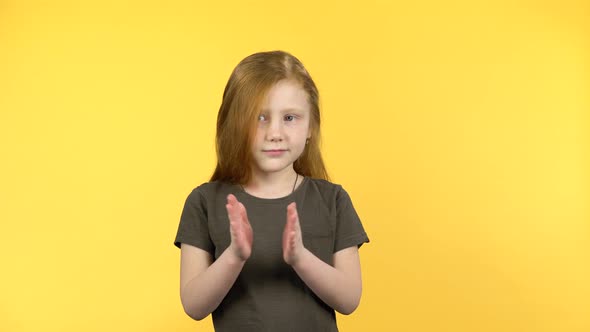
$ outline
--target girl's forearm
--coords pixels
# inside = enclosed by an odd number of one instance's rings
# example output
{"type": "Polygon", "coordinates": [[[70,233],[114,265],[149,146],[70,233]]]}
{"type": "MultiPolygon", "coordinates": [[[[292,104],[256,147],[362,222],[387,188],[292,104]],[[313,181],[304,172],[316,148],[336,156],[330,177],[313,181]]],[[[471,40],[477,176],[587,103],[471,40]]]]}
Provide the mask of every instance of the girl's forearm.
{"type": "Polygon", "coordinates": [[[362,285],[359,278],[349,275],[335,268],[321,260],[308,250],[304,249],[301,256],[293,266],[294,269],[299,276],[314,293],[323,301],[331,307],[342,314],[347,315],[351,313],[357,308],[360,301],[362,285]]]}
{"type": "Polygon", "coordinates": [[[190,317],[196,320],[200,320],[206,317],[217,308],[234,283],[242,269],[245,262],[234,256],[228,248],[222,253],[218,259],[214,262],[204,271],[190,280],[181,291],[181,299],[184,310],[190,317]]]}

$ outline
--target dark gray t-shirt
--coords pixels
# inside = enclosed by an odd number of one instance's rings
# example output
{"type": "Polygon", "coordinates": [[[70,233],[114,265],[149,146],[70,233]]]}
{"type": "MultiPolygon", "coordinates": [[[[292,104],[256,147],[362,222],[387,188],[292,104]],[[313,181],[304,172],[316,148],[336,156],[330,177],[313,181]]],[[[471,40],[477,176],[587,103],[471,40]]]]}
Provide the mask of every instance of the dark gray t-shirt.
{"type": "Polygon", "coordinates": [[[288,196],[274,199],[264,199],[252,196],[242,190],[240,186],[215,181],[200,185],[191,192],[186,200],[174,244],[179,248],[181,243],[186,243],[210,252],[216,260],[230,244],[229,221],[225,206],[228,194],[233,193],[246,208],[254,237],[252,252],[236,281],[224,299],[212,314],[215,330],[219,332],[232,331],[257,331],[338,331],[334,311],[312,292],[289,265],[284,262],[282,255],[282,234],[286,220],[286,208],[289,203],[296,202],[305,247],[326,263],[332,265],[333,253],[351,246],[360,246],[369,240],[347,192],[339,185],[323,180],[305,177],[299,187],[288,196]]]}

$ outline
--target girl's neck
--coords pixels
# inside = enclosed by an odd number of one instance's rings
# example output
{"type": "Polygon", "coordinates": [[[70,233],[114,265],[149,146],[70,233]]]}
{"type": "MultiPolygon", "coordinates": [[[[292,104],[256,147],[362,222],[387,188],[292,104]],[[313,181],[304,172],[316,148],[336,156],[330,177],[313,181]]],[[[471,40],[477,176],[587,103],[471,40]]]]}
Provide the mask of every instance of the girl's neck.
{"type": "Polygon", "coordinates": [[[251,195],[261,198],[279,198],[287,196],[293,192],[297,185],[301,183],[303,177],[299,175],[291,168],[281,172],[265,173],[253,172],[251,179],[247,184],[243,185],[244,190],[251,195]]]}

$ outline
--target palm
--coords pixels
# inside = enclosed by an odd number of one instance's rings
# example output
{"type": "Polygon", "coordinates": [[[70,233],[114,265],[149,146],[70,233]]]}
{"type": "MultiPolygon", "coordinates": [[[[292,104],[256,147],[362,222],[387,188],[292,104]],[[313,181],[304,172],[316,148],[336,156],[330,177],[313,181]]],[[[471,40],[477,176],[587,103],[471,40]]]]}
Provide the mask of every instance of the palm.
{"type": "Polygon", "coordinates": [[[297,212],[295,203],[291,203],[287,208],[287,219],[283,233],[282,241],[283,253],[283,257],[286,263],[292,265],[296,262],[300,254],[303,249],[302,236],[297,212]]]}
{"type": "Polygon", "coordinates": [[[253,241],[253,234],[251,226],[248,219],[246,210],[243,204],[238,201],[235,196],[230,194],[228,195],[226,207],[230,223],[231,244],[230,245],[234,254],[241,260],[247,260],[251,254],[253,241]]]}

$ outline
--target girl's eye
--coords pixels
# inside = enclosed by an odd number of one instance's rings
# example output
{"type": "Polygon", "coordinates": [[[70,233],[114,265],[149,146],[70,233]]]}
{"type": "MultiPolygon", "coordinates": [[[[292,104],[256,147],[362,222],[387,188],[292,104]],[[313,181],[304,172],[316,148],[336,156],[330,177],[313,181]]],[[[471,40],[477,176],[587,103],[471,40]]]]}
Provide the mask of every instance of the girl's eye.
{"type": "Polygon", "coordinates": [[[266,116],[264,115],[259,115],[258,120],[261,121],[265,121],[266,120],[266,116]]]}
{"type": "Polygon", "coordinates": [[[292,121],[296,118],[292,115],[287,115],[286,117],[285,115],[285,120],[288,121],[292,121]]]}

